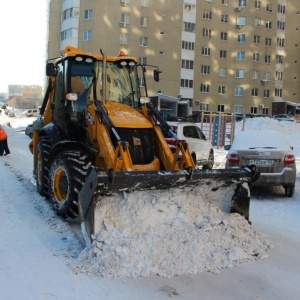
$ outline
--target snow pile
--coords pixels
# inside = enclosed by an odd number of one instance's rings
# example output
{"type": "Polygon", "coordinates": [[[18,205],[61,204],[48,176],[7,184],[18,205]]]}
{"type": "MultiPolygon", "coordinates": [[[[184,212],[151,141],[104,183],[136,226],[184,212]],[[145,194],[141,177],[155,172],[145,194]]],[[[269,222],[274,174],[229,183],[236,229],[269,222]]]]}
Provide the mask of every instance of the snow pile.
{"type": "Polygon", "coordinates": [[[237,214],[228,214],[217,209],[208,198],[199,196],[199,190],[193,190],[185,188],[184,193],[178,189],[159,191],[138,192],[101,199],[101,209],[97,207],[101,215],[96,222],[99,226],[91,246],[85,249],[72,265],[76,271],[109,277],[144,277],[154,274],[164,277],[170,277],[182,274],[193,274],[205,271],[218,273],[220,269],[231,267],[250,260],[268,258],[266,251],[273,246],[266,237],[252,229],[251,225],[241,216],[237,214]]]}

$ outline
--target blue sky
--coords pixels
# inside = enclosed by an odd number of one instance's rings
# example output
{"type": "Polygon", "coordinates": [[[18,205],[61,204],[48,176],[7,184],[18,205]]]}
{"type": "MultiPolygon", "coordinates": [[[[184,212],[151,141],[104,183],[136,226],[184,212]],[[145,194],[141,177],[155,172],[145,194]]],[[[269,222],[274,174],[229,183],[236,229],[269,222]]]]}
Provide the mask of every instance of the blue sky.
{"type": "Polygon", "coordinates": [[[45,71],[47,28],[47,0],[17,0],[3,1],[0,1],[0,32],[1,40],[0,55],[1,59],[0,82],[0,93],[7,92],[8,86],[10,84],[39,85],[44,85],[45,75],[45,71]]]}

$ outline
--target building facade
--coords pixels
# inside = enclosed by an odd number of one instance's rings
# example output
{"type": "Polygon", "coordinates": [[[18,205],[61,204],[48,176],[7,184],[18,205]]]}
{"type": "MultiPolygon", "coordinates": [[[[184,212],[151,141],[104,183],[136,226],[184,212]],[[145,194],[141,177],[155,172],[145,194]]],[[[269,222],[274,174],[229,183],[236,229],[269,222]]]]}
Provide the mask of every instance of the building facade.
{"type": "Polygon", "coordinates": [[[64,47],[70,45],[94,53],[100,53],[101,48],[109,55],[117,55],[120,50],[124,50],[131,56],[138,57],[140,62],[158,66],[162,72],[160,83],[155,83],[149,78],[148,84],[150,95],[159,92],[181,99],[190,101],[194,113],[206,111],[234,113],[272,114],[275,102],[286,101],[293,104],[300,102],[299,68],[300,62],[299,48],[300,44],[299,30],[300,26],[300,1],[286,0],[270,0],[264,1],[242,0],[93,0],[49,0],[49,27],[48,58],[59,56],[64,47]]]}

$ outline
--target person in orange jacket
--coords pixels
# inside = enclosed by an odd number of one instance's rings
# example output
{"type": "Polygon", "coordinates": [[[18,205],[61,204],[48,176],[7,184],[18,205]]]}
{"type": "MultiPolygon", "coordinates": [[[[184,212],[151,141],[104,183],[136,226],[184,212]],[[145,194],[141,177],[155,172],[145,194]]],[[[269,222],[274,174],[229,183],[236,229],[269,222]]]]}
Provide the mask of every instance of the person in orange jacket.
{"type": "Polygon", "coordinates": [[[7,136],[7,134],[5,130],[2,126],[1,124],[0,126],[0,156],[3,156],[3,154],[6,155],[11,153],[10,152],[10,151],[8,147],[7,136]],[[4,154],[4,151],[6,153],[4,154]]]}

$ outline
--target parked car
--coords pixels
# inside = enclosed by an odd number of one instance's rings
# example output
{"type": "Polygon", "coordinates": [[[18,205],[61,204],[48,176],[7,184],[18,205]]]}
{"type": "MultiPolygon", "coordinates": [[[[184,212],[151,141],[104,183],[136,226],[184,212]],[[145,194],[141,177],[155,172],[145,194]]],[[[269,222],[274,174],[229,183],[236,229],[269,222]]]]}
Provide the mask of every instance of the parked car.
{"type": "MultiPolygon", "coordinates": [[[[172,129],[176,134],[180,140],[185,140],[189,145],[191,153],[195,163],[198,167],[202,166],[203,169],[212,169],[214,164],[214,152],[211,143],[207,140],[205,136],[199,127],[195,124],[191,122],[168,122],[172,129]]],[[[176,149],[176,141],[174,137],[170,133],[163,130],[163,132],[169,145],[171,149],[176,149]]]]}
{"type": "Polygon", "coordinates": [[[278,115],[273,115],[273,118],[279,121],[288,121],[295,122],[295,120],[293,116],[292,115],[284,114],[276,114],[278,115]]]}
{"type": "Polygon", "coordinates": [[[285,195],[289,197],[293,197],[296,177],[296,172],[295,157],[293,149],[290,145],[286,136],[281,132],[270,130],[251,130],[249,131],[242,131],[237,134],[236,135],[232,144],[228,146],[224,149],[229,149],[226,158],[225,168],[230,168],[239,167],[247,165],[255,165],[260,169],[261,173],[255,185],[266,186],[283,186],[285,190],[285,195]]]}
{"type": "Polygon", "coordinates": [[[25,130],[25,134],[28,135],[32,140],[33,136],[33,124],[29,124],[26,128],[25,130]]]}
{"type": "Polygon", "coordinates": [[[39,110],[37,109],[31,109],[27,111],[25,115],[27,116],[25,117],[38,117],[39,115],[39,110]]]}

